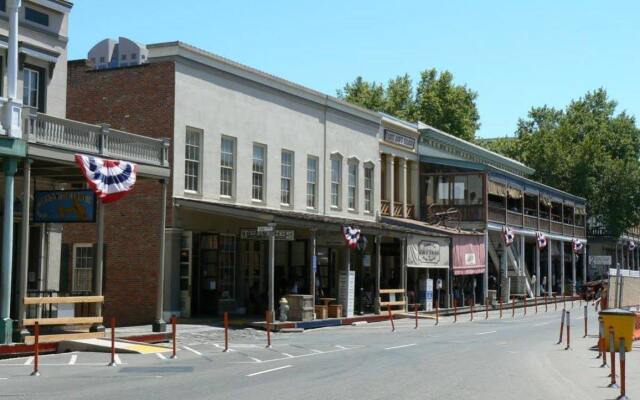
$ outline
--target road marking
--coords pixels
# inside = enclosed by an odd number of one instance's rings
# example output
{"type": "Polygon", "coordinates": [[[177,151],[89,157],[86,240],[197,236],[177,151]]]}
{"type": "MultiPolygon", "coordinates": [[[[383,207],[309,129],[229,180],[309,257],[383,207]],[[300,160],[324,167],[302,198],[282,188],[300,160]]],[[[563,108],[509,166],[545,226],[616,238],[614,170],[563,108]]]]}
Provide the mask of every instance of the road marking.
{"type": "Polygon", "coordinates": [[[323,354],[324,352],[319,350],[313,349],[308,349],[312,352],[318,354],[323,354]]]}
{"type": "Polygon", "coordinates": [[[498,332],[494,330],[495,331],[489,331],[485,332],[475,333],[475,335],[483,335],[490,334],[498,332]]]}
{"type": "Polygon", "coordinates": [[[76,364],[77,358],[78,356],[74,354],[73,355],[72,354],[68,363],[68,365],[72,365],[76,364]]]}
{"type": "Polygon", "coordinates": [[[294,358],[295,357],[287,353],[280,353],[283,355],[290,358],[294,358]]]}
{"type": "MultiPolygon", "coordinates": [[[[116,365],[121,365],[122,363],[122,362],[118,354],[115,354],[114,357],[114,361],[116,365]]],[[[158,352],[157,354],[159,354],[158,352]]]]}
{"type": "Polygon", "coordinates": [[[189,351],[199,356],[200,356],[204,355],[202,353],[187,346],[183,346],[184,349],[189,351]]]}
{"type": "Polygon", "coordinates": [[[415,344],[409,344],[405,345],[395,346],[384,348],[384,350],[389,350],[403,348],[414,346],[418,345],[414,343],[415,344]]]}
{"type": "Polygon", "coordinates": [[[550,324],[552,322],[542,322],[544,323],[539,323],[533,325],[535,326],[542,326],[550,324]]]}
{"type": "Polygon", "coordinates": [[[340,345],[336,345],[335,347],[340,349],[347,350],[347,348],[345,347],[340,345]]]}
{"type": "Polygon", "coordinates": [[[34,359],[34,357],[32,356],[28,358],[24,363],[24,365],[31,365],[33,363],[34,359]]]}
{"type": "Polygon", "coordinates": [[[287,366],[283,366],[267,370],[254,373],[246,375],[248,377],[256,376],[259,375],[263,374],[280,370],[292,367],[292,365],[285,365],[287,366]]]}
{"type": "Polygon", "coordinates": [[[0,380],[8,380],[8,378],[6,377],[0,377],[0,380]]]}
{"type": "Polygon", "coordinates": [[[263,361],[254,357],[248,356],[247,356],[247,357],[255,362],[261,363],[263,361]]]}
{"type": "Polygon", "coordinates": [[[161,359],[166,360],[167,358],[164,354],[160,353],[155,353],[157,357],[161,359]]]}

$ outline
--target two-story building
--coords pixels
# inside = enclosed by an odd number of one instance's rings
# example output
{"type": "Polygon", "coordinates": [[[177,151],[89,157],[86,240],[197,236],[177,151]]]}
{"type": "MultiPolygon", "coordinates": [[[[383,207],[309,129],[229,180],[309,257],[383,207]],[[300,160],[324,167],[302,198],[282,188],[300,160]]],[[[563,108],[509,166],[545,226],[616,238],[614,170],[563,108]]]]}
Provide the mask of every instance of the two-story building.
{"type": "Polygon", "coordinates": [[[454,281],[459,298],[462,294],[487,297],[494,290],[499,291],[503,301],[514,295],[529,296],[575,294],[577,284],[587,280],[585,250],[573,252],[574,240],[578,248],[586,243],[586,215],[584,199],[526,178],[535,171],[521,163],[455,137],[425,124],[419,124],[418,128],[421,134],[420,155],[421,196],[423,200],[422,219],[430,223],[486,232],[486,249],[489,268],[481,275],[460,274],[454,281]],[[513,244],[506,243],[503,232],[508,227],[514,236],[513,244]],[[545,246],[537,245],[538,236],[545,246]]]}

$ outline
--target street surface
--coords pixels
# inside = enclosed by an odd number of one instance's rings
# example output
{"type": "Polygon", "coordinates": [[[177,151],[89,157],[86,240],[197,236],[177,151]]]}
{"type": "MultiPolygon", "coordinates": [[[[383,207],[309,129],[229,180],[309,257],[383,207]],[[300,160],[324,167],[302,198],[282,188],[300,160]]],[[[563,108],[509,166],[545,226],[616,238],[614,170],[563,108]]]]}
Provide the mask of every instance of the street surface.
{"type": "MultiPolygon", "coordinates": [[[[564,351],[565,344],[557,345],[559,331],[560,311],[539,309],[538,315],[531,306],[526,317],[519,308],[514,319],[506,309],[502,321],[494,311],[486,321],[484,312],[477,312],[472,323],[467,315],[460,315],[456,324],[452,318],[443,318],[436,327],[433,320],[421,319],[419,329],[414,329],[415,320],[395,320],[396,331],[392,333],[388,322],[312,330],[301,333],[274,334],[273,347],[267,350],[265,332],[251,330],[239,330],[232,333],[231,352],[224,353],[219,330],[186,328],[180,339],[177,359],[170,359],[171,352],[145,355],[119,354],[116,367],[107,367],[110,355],[103,353],[70,353],[41,356],[41,377],[31,377],[33,358],[0,360],[0,397],[51,399],[253,399],[475,399],[615,399],[620,391],[607,388],[609,370],[600,368],[597,353],[588,349],[596,342],[597,323],[593,307],[589,306],[589,327],[592,337],[583,340],[584,329],[583,310],[576,302],[572,312],[572,350],[564,351]]],[[[635,381],[640,367],[640,348],[636,345],[633,352],[627,354],[627,395],[631,398],[640,396],[640,383],[635,381]]]]}

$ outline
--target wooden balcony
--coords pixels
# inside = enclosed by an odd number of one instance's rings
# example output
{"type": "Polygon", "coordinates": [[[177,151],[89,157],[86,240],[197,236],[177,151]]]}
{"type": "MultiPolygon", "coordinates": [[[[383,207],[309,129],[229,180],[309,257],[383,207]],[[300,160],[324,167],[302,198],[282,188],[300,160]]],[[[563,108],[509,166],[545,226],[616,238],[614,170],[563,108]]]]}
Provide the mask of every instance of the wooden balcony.
{"type": "Polygon", "coordinates": [[[536,217],[530,216],[525,215],[524,220],[524,227],[527,228],[534,229],[538,229],[538,220],[536,217]]]}
{"type": "Polygon", "coordinates": [[[416,218],[415,213],[415,206],[412,204],[407,204],[407,218],[414,219],[416,218]]]}
{"type": "Polygon", "coordinates": [[[574,226],[565,224],[564,226],[563,224],[563,231],[564,235],[571,236],[575,235],[574,234],[574,226]]]}
{"type": "Polygon", "coordinates": [[[403,218],[403,204],[401,203],[394,203],[393,212],[393,217],[403,218]]]}
{"type": "Polygon", "coordinates": [[[495,222],[502,224],[506,223],[505,222],[505,210],[499,208],[489,207],[489,220],[495,222]]]}
{"type": "Polygon", "coordinates": [[[550,231],[553,233],[557,233],[562,234],[563,232],[563,226],[562,222],[552,221],[551,222],[551,227],[550,231]]]}
{"type": "Polygon", "coordinates": [[[538,230],[544,232],[549,232],[550,230],[550,222],[549,220],[544,218],[540,218],[539,221],[539,225],[538,230]]]}
{"type": "Polygon", "coordinates": [[[390,216],[390,202],[386,200],[381,200],[381,206],[380,211],[381,209],[381,215],[386,216],[390,216]]]}
{"type": "Polygon", "coordinates": [[[507,215],[507,224],[511,226],[513,226],[522,227],[523,223],[523,215],[520,213],[513,212],[508,210],[507,215]]]}

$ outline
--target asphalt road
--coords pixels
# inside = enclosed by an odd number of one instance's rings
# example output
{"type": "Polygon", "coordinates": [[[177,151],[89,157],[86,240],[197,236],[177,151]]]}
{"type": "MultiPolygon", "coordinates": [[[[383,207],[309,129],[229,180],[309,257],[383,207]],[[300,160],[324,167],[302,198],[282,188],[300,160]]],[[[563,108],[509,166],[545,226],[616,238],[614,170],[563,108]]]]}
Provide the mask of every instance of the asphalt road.
{"type": "MultiPolygon", "coordinates": [[[[608,371],[598,368],[600,361],[593,358],[598,354],[587,349],[596,342],[594,338],[583,339],[582,311],[576,303],[573,313],[572,350],[564,350],[565,345],[555,345],[558,339],[560,311],[535,314],[531,306],[526,317],[519,309],[514,319],[508,311],[501,321],[495,312],[485,321],[483,313],[477,313],[472,323],[466,314],[453,323],[451,318],[443,319],[438,327],[432,320],[419,320],[420,328],[414,329],[414,320],[396,320],[396,332],[391,332],[389,322],[321,329],[299,333],[275,335],[273,347],[266,350],[264,333],[231,344],[232,352],[222,353],[222,343],[182,338],[177,360],[168,359],[169,353],[140,355],[120,354],[117,367],[107,367],[108,355],[95,353],[72,353],[44,356],[41,360],[41,377],[29,377],[33,360],[26,358],[0,361],[0,396],[41,399],[374,399],[514,399],[614,399],[619,393],[615,390],[606,388],[608,371]]],[[[597,329],[593,308],[589,306],[591,334],[597,329]]],[[[627,393],[633,398],[636,383],[627,384],[627,393]]]]}

